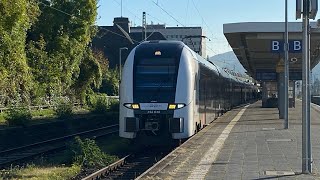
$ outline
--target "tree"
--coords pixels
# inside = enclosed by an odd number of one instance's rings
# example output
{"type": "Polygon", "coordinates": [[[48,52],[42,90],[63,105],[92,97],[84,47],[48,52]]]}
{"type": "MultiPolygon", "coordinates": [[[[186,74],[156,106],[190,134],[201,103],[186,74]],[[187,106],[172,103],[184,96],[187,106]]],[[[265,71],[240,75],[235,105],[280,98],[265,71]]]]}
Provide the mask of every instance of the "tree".
{"type": "Polygon", "coordinates": [[[29,91],[32,83],[31,75],[27,63],[25,49],[26,36],[26,32],[35,21],[38,15],[39,11],[36,4],[33,0],[1,0],[0,3],[0,93],[2,96],[6,96],[16,102],[27,102],[29,98],[29,91]]]}
{"type": "Polygon", "coordinates": [[[99,92],[109,94],[107,95],[112,95],[114,96],[119,95],[119,69],[117,68],[113,69],[110,69],[105,75],[102,80],[102,82],[101,86],[99,90],[99,92]]]}
{"type": "Polygon", "coordinates": [[[78,96],[78,97],[82,102],[84,99],[86,94],[86,90],[90,89],[92,85],[94,88],[98,88],[100,86],[102,77],[101,70],[99,63],[95,57],[94,56],[91,49],[87,48],[82,60],[82,62],[80,66],[80,73],[78,78],[75,83],[74,82],[73,88],[78,96]]]}
{"type": "Polygon", "coordinates": [[[29,39],[28,46],[31,52],[29,58],[29,63],[35,76],[35,79],[39,85],[46,85],[45,82],[51,82],[44,88],[48,90],[46,93],[51,92],[52,87],[60,87],[53,90],[54,95],[70,95],[72,90],[71,87],[78,82],[78,78],[80,74],[80,66],[83,59],[84,53],[96,31],[94,27],[97,14],[97,0],[43,0],[39,2],[39,7],[42,12],[38,19],[38,21],[32,28],[29,34],[29,39]],[[41,79],[43,68],[49,68],[51,76],[50,75],[46,77],[48,79],[41,79]],[[42,57],[35,63],[34,57],[42,57]],[[55,65],[49,65],[53,63],[55,65]]]}
{"type": "Polygon", "coordinates": [[[37,101],[37,99],[43,97],[47,97],[45,96],[51,97],[61,92],[59,74],[59,69],[58,65],[53,57],[49,57],[48,52],[46,52],[46,43],[42,37],[40,37],[39,41],[35,42],[36,41],[30,41],[27,46],[27,50],[28,64],[31,69],[32,74],[34,79],[34,89],[31,95],[33,101],[37,101]]]}

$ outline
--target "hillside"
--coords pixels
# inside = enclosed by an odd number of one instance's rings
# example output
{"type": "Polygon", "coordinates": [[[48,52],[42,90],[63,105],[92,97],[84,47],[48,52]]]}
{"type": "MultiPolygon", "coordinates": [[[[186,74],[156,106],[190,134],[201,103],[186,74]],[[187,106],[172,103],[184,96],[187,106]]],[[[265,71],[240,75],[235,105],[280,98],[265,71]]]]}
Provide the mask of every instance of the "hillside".
{"type": "Polygon", "coordinates": [[[316,65],[312,70],[313,77],[311,78],[317,79],[315,78],[320,79],[320,63],[316,65]]]}
{"type": "Polygon", "coordinates": [[[229,52],[224,53],[213,56],[208,59],[213,62],[219,66],[221,67],[225,67],[231,70],[235,70],[236,72],[245,73],[246,71],[242,66],[240,62],[238,60],[233,51],[229,51],[229,52]]]}

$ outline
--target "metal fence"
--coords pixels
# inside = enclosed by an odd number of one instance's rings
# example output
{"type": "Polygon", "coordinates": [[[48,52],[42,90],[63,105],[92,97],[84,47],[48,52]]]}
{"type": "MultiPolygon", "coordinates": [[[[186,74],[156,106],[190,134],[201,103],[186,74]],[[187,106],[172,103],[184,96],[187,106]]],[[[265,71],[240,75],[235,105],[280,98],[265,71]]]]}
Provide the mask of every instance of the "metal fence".
{"type": "MultiPolygon", "coordinates": [[[[45,104],[47,105],[34,105],[28,106],[28,109],[31,110],[38,110],[47,109],[54,108],[58,105],[49,104],[45,104]]],[[[12,107],[0,107],[0,113],[2,113],[4,111],[8,110],[12,108],[24,108],[21,106],[14,106],[12,107]]],[[[119,100],[119,96],[105,96],[109,99],[114,99],[119,100]]],[[[79,103],[73,103],[73,106],[76,107],[83,106],[83,104],[79,103]]]]}

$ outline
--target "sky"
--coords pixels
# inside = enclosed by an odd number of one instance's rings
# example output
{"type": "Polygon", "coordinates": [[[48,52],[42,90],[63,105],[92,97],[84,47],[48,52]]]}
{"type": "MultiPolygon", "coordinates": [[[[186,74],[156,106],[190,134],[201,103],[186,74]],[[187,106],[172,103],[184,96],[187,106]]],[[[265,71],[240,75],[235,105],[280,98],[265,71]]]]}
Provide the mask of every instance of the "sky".
{"type": "MultiPolygon", "coordinates": [[[[212,41],[207,41],[209,48],[207,48],[207,54],[211,56],[223,53],[231,50],[231,49],[223,34],[223,24],[229,23],[246,22],[283,22],[285,17],[285,0],[122,0],[122,17],[128,17],[132,24],[132,26],[141,26],[142,20],[142,13],[144,10],[147,14],[147,23],[159,24],[166,24],[166,26],[202,26],[207,36],[212,41]]],[[[114,17],[121,17],[121,0],[100,0],[99,3],[97,25],[112,25],[114,17]]],[[[295,18],[295,14],[296,0],[288,0],[288,18],[290,22],[301,22],[301,19],[297,20],[295,18]]],[[[320,17],[317,15],[316,20],[320,17]]]]}

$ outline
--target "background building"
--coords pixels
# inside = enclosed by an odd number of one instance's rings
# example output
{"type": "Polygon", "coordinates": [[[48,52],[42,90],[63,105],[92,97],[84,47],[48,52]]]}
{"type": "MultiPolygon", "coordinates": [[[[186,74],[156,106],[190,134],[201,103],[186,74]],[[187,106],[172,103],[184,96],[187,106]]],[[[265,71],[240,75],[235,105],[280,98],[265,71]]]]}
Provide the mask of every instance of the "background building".
{"type": "Polygon", "coordinates": [[[120,48],[126,47],[129,50],[123,50],[121,57],[122,65],[125,61],[127,56],[133,48],[145,40],[172,40],[182,41],[192,49],[206,59],[206,41],[203,29],[200,27],[167,27],[164,25],[159,24],[157,25],[147,25],[146,32],[146,39],[144,37],[144,32],[142,27],[131,27],[129,19],[125,17],[115,17],[113,26],[99,26],[97,35],[92,42],[92,48],[96,50],[102,51],[106,57],[109,61],[109,66],[113,68],[119,65],[119,54],[120,48]]]}
{"type": "MultiPolygon", "coordinates": [[[[97,35],[94,38],[92,42],[92,49],[102,51],[106,57],[109,61],[109,67],[113,68],[119,65],[119,61],[120,59],[119,54],[120,48],[126,47],[129,50],[123,50],[121,56],[121,61],[123,65],[126,59],[126,58],[132,49],[142,42],[144,41],[143,37],[141,32],[130,32],[130,23],[128,18],[124,17],[115,17],[113,26],[99,26],[97,35]]],[[[147,32],[147,40],[165,40],[166,38],[159,32],[147,32]]]]}
{"type": "MultiPolygon", "coordinates": [[[[182,41],[187,45],[194,51],[201,55],[202,57],[206,58],[206,38],[204,38],[205,34],[203,29],[201,28],[203,27],[167,27],[163,24],[154,24],[156,25],[150,24],[152,25],[147,25],[146,31],[149,33],[155,32],[159,32],[168,40],[175,40],[182,41]]],[[[142,33],[143,28],[141,27],[132,27],[130,28],[131,32],[138,32],[142,33]]]]}

